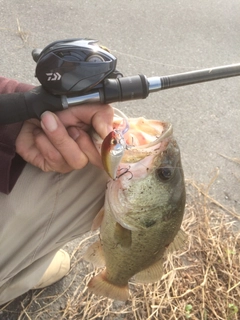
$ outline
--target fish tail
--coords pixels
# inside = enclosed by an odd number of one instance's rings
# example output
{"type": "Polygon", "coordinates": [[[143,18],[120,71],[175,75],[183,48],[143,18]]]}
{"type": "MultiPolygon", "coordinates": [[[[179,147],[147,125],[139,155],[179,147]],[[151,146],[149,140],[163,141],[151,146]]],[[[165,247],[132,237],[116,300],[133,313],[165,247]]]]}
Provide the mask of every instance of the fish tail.
{"type": "Polygon", "coordinates": [[[117,286],[108,281],[106,277],[106,271],[104,270],[99,274],[91,279],[89,283],[88,282],[88,287],[91,292],[97,295],[108,297],[108,298],[116,300],[125,301],[129,298],[129,290],[128,285],[124,286],[117,286]]]}

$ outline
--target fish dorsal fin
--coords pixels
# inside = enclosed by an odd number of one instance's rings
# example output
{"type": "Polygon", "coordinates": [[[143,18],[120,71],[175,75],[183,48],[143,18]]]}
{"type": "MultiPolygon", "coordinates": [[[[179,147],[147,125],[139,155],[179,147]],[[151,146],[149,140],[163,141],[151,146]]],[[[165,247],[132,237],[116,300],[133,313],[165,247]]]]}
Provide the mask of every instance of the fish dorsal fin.
{"type": "Polygon", "coordinates": [[[165,254],[173,252],[182,248],[182,247],[185,243],[188,237],[186,233],[181,229],[180,229],[172,242],[168,247],[165,254]]]}
{"type": "Polygon", "coordinates": [[[105,260],[103,250],[100,241],[98,241],[90,245],[86,251],[83,256],[84,260],[85,260],[92,263],[93,265],[97,267],[101,267],[105,266],[105,260]]]}
{"type": "Polygon", "coordinates": [[[111,299],[125,301],[129,298],[129,291],[128,284],[124,286],[119,286],[115,285],[108,281],[106,276],[106,272],[104,269],[101,273],[96,276],[92,278],[88,284],[88,287],[91,292],[97,295],[107,297],[111,299]]]}
{"type": "Polygon", "coordinates": [[[101,225],[104,215],[104,207],[102,207],[95,217],[92,224],[91,231],[94,231],[98,229],[101,225]]]}
{"type": "Polygon", "coordinates": [[[161,279],[161,278],[163,274],[163,260],[161,259],[159,260],[147,268],[138,273],[134,276],[135,281],[139,283],[151,283],[156,282],[161,279]]]}

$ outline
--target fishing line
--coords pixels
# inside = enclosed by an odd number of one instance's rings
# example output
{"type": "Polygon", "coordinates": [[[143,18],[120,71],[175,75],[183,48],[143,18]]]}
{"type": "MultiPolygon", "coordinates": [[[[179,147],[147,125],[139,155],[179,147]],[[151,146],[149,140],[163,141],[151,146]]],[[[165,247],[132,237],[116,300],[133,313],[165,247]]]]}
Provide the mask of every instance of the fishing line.
{"type": "Polygon", "coordinates": [[[153,59],[149,59],[145,58],[135,55],[122,52],[114,49],[110,51],[112,52],[135,59],[138,59],[140,61],[149,62],[147,63],[151,62],[157,65],[160,65],[164,67],[169,67],[181,69],[193,69],[193,72],[196,69],[200,69],[204,66],[182,66],[171,64],[163,63],[153,59]]]}

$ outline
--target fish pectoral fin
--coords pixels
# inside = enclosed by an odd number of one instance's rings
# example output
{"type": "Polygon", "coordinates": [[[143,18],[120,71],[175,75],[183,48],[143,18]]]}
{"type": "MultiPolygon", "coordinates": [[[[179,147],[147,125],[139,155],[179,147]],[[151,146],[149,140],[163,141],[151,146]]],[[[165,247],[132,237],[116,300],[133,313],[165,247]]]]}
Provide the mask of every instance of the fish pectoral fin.
{"type": "Polygon", "coordinates": [[[169,253],[173,252],[182,248],[182,247],[185,243],[186,242],[188,237],[186,233],[181,229],[180,229],[171,244],[167,247],[166,254],[169,253]]]}
{"type": "Polygon", "coordinates": [[[139,283],[151,283],[159,281],[162,277],[163,273],[163,261],[161,258],[160,260],[156,262],[147,268],[141,271],[134,276],[135,281],[139,283]]]}
{"type": "Polygon", "coordinates": [[[132,231],[128,229],[125,228],[117,222],[116,223],[114,231],[114,239],[117,244],[121,245],[121,246],[126,248],[131,246],[132,240],[132,231]]]}
{"type": "Polygon", "coordinates": [[[105,260],[103,250],[100,241],[98,241],[89,246],[85,253],[84,252],[83,259],[85,260],[92,263],[93,265],[97,267],[101,267],[105,266],[105,260]]]}
{"type": "Polygon", "coordinates": [[[94,231],[98,229],[101,225],[104,215],[104,207],[102,207],[95,217],[92,224],[91,231],[94,231]]]}
{"type": "Polygon", "coordinates": [[[126,301],[129,297],[129,291],[128,284],[125,286],[117,286],[108,281],[106,277],[106,272],[104,269],[101,273],[91,279],[88,285],[89,290],[96,295],[107,297],[111,299],[123,301],[126,301]]]}

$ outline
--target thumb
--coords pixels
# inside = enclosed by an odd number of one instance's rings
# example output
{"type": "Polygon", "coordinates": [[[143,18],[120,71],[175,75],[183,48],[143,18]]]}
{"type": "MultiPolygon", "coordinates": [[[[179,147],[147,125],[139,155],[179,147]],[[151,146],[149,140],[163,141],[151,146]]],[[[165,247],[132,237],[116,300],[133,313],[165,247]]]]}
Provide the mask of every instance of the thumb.
{"type": "Polygon", "coordinates": [[[41,115],[41,125],[44,131],[53,132],[58,128],[58,120],[57,116],[54,113],[47,111],[41,115]]]}

